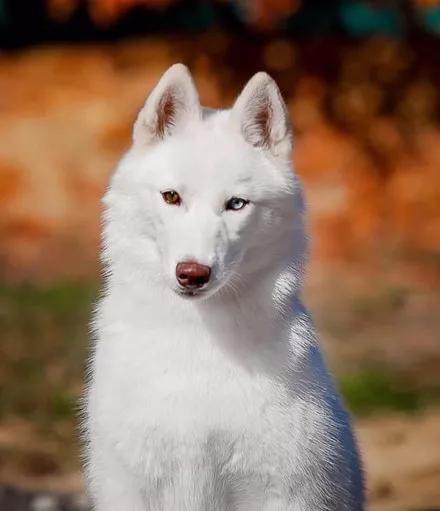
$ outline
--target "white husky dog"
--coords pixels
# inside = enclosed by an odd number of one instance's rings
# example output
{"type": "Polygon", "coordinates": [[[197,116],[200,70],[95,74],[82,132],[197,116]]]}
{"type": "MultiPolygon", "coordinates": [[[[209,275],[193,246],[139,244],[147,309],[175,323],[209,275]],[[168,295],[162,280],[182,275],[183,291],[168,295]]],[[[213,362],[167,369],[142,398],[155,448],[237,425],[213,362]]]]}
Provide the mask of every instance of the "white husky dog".
{"type": "Polygon", "coordinates": [[[311,319],[300,300],[306,249],[303,197],[300,184],[291,167],[291,132],[285,105],[275,82],[266,73],[258,73],[249,81],[231,109],[218,111],[202,108],[192,79],[186,67],[177,63],[165,73],[149,97],[134,124],[133,145],[118,166],[105,197],[103,260],[108,271],[105,295],[99,304],[95,320],[97,338],[92,363],[86,414],[88,474],[92,498],[96,511],[359,511],[363,509],[363,487],[360,464],[349,421],[324,363],[311,319]]]}

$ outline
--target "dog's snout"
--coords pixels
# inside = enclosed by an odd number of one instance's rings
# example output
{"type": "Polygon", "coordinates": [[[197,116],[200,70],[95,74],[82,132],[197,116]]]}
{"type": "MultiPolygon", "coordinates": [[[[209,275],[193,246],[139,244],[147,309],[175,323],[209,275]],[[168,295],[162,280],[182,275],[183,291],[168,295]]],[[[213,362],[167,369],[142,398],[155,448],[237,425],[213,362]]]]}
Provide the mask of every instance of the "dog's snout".
{"type": "Polygon", "coordinates": [[[210,277],[211,271],[210,267],[205,265],[199,264],[195,262],[182,262],[177,264],[176,269],[176,276],[178,281],[180,285],[186,288],[199,288],[208,283],[210,277]]]}

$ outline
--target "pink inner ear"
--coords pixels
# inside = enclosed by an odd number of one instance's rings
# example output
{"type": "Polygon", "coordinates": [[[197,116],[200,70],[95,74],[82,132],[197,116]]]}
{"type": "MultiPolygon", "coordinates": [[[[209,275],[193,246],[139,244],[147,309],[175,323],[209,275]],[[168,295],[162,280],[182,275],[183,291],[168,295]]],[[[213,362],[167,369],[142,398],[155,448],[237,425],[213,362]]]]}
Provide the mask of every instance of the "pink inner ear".
{"type": "Polygon", "coordinates": [[[255,144],[255,146],[269,148],[271,143],[270,123],[271,119],[271,108],[268,102],[264,101],[259,106],[258,110],[255,116],[255,123],[257,127],[259,134],[259,140],[255,144]]]}
{"type": "Polygon", "coordinates": [[[157,113],[157,121],[156,130],[157,134],[160,138],[164,138],[169,128],[174,125],[176,105],[175,104],[175,99],[171,93],[172,92],[167,91],[162,97],[158,106],[157,113]]]}

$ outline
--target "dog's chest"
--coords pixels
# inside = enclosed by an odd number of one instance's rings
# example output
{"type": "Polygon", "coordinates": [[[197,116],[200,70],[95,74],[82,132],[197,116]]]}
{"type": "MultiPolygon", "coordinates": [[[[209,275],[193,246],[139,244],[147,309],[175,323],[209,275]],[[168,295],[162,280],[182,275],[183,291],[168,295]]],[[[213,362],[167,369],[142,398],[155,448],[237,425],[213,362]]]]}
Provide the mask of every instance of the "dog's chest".
{"type": "Polygon", "coordinates": [[[101,419],[110,426],[107,432],[119,452],[137,472],[167,476],[174,472],[187,469],[194,472],[195,467],[202,467],[205,474],[208,466],[218,474],[270,472],[291,461],[283,459],[290,450],[285,445],[294,442],[295,426],[292,422],[294,404],[289,400],[286,389],[269,377],[250,373],[234,364],[214,350],[200,350],[188,356],[188,346],[179,346],[170,354],[165,342],[145,355],[113,352],[112,358],[117,361],[111,376],[112,384],[105,387],[105,396],[100,395],[101,419]]]}

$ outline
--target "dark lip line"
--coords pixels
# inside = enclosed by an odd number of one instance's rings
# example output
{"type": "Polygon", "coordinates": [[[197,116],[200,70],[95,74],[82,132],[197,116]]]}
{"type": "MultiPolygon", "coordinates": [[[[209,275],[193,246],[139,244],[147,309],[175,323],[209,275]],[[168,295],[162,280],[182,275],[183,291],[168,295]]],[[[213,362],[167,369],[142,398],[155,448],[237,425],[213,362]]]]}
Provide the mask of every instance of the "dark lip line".
{"type": "Polygon", "coordinates": [[[204,289],[189,291],[185,291],[181,289],[177,289],[177,293],[182,296],[187,297],[194,297],[202,295],[206,292],[204,289]]]}

